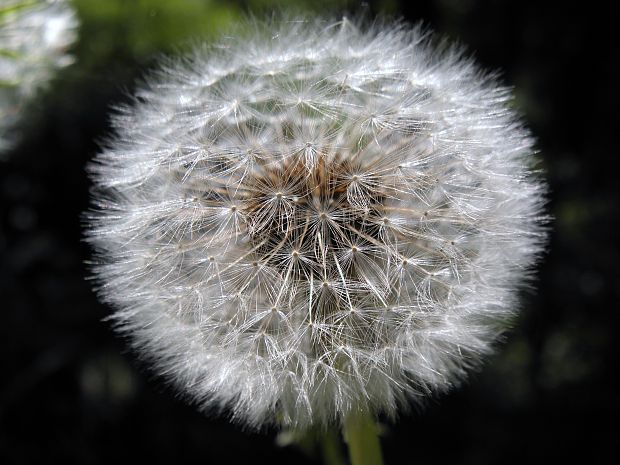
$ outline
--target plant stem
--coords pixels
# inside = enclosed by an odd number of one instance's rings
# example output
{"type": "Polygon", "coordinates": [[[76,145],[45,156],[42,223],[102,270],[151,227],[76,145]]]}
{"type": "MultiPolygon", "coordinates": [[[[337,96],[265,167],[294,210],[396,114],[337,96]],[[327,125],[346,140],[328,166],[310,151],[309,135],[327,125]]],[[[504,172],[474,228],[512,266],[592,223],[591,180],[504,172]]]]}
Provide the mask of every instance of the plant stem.
{"type": "Polygon", "coordinates": [[[324,464],[329,465],[347,465],[346,461],[343,455],[342,446],[340,440],[340,435],[336,429],[331,428],[321,437],[321,452],[324,464]]]}
{"type": "Polygon", "coordinates": [[[349,455],[351,465],[383,465],[383,463],[377,427],[373,417],[367,412],[358,412],[360,413],[350,414],[343,427],[343,433],[345,441],[348,445],[349,455]]]}

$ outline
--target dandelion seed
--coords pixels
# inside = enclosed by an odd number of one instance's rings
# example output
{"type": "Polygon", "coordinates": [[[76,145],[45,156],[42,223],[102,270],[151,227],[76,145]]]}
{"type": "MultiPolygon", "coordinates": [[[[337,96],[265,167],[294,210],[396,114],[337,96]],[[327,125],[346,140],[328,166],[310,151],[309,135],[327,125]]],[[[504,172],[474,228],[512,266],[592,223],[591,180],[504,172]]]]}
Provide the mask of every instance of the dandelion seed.
{"type": "Polygon", "coordinates": [[[361,410],[395,416],[399,409],[454,386],[480,362],[517,308],[515,292],[526,280],[544,241],[542,206],[544,187],[532,170],[533,140],[508,105],[511,93],[454,48],[438,51],[419,28],[375,26],[365,30],[346,20],[335,23],[301,22],[253,25],[251,34],[233,36],[182,61],[171,61],[139,91],[141,99],[115,116],[117,133],[92,166],[95,199],[87,234],[99,258],[94,268],[102,297],[116,308],[113,318],[137,349],[202,408],[226,409],[236,421],[255,427],[274,422],[300,427],[342,420],[361,410]]]}

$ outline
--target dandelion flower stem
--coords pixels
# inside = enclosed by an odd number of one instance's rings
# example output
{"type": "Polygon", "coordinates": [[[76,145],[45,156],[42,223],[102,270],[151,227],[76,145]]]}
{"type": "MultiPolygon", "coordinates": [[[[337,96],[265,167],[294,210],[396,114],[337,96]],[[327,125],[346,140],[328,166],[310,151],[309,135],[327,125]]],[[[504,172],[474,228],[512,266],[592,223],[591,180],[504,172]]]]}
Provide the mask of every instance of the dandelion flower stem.
{"type": "Polygon", "coordinates": [[[347,443],[351,465],[383,465],[377,426],[371,415],[367,412],[350,414],[343,425],[343,433],[346,444],[347,443]]]}
{"type": "Polygon", "coordinates": [[[340,435],[337,429],[331,428],[324,433],[320,439],[321,454],[324,465],[347,465],[340,440],[340,435]]]}

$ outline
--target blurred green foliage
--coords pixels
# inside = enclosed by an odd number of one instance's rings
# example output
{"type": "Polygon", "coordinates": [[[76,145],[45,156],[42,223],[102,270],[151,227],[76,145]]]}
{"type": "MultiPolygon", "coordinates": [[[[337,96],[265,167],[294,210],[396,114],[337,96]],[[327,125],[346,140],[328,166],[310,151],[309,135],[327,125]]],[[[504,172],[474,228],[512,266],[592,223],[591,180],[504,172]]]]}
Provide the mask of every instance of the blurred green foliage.
{"type": "Polygon", "coordinates": [[[196,38],[212,38],[233,21],[237,20],[241,15],[240,9],[228,6],[223,2],[211,0],[182,0],[178,1],[160,0],[73,0],[81,22],[80,39],[77,51],[79,66],[91,70],[96,70],[114,63],[121,64],[126,60],[144,61],[153,54],[169,52],[196,38]]]}
{"type": "MultiPolygon", "coordinates": [[[[346,12],[353,14],[364,14],[363,9],[369,9],[351,0],[181,0],[73,0],[81,22],[80,39],[76,51],[80,68],[92,71],[110,67],[111,63],[121,67],[128,61],[143,63],[148,61],[158,54],[179,51],[200,40],[211,40],[218,36],[232,24],[249,15],[254,15],[260,18],[283,14],[318,14],[323,16],[340,15],[346,12]]],[[[396,1],[385,0],[380,2],[373,2],[373,6],[386,13],[394,12],[396,1]]]]}

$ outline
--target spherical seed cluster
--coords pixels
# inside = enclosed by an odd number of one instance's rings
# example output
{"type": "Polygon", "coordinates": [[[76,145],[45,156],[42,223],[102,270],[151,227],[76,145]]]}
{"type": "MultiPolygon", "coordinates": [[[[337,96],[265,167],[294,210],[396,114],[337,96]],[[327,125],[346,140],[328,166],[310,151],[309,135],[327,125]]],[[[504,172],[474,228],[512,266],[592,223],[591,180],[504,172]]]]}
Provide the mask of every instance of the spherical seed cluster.
{"type": "Polygon", "coordinates": [[[117,308],[113,318],[154,365],[202,407],[227,409],[236,420],[255,427],[270,422],[300,426],[339,420],[353,410],[363,409],[395,415],[398,408],[455,384],[487,353],[515,308],[515,288],[523,282],[544,238],[541,227],[542,184],[531,173],[532,140],[507,105],[511,94],[454,49],[436,50],[418,30],[394,24],[363,30],[345,19],[339,23],[305,22],[244,25],[247,30],[183,61],[170,63],[139,90],[135,104],[116,117],[117,136],[92,166],[97,198],[87,235],[100,256],[94,267],[103,297],[117,308]]]}
{"type": "Polygon", "coordinates": [[[74,12],[64,0],[0,0],[0,151],[7,148],[10,143],[9,133],[15,126],[21,109],[36,90],[48,82],[55,70],[73,63],[73,58],[65,52],[76,39],[77,20],[74,12]]]}

